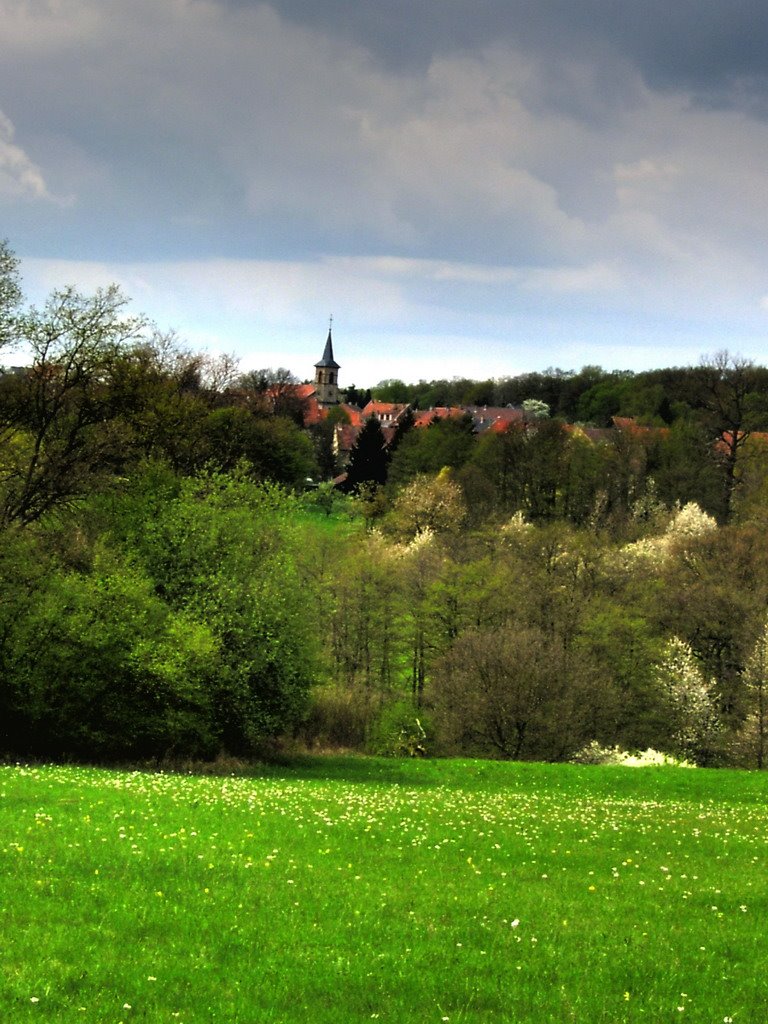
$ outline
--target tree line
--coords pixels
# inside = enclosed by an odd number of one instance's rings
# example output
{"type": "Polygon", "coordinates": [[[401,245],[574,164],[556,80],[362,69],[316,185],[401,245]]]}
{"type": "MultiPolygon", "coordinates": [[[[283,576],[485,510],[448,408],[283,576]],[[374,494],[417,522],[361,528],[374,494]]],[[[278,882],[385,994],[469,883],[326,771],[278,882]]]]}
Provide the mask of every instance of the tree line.
{"type": "Polygon", "coordinates": [[[0,342],[9,356],[17,343],[33,354],[30,368],[0,376],[0,745],[5,755],[99,759],[211,757],[221,750],[249,756],[276,742],[406,753],[467,753],[485,756],[566,759],[590,743],[664,749],[701,763],[763,766],[765,756],[768,566],[763,548],[766,466],[760,436],[763,371],[723,356],[696,370],[699,396],[664,429],[644,430],[636,421],[597,438],[557,417],[538,417],[515,429],[477,436],[461,417],[401,430],[386,449],[372,420],[352,460],[378,466],[378,477],[361,472],[346,495],[316,480],[335,471],[329,433],[304,431],[292,378],[284,370],[242,374],[233,358],[198,355],[142,318],[131,315],[116,288],[84,296],[69,288],[54,294],[41,309],[24,307],[15,257],[0,246],[0,342]]]}
{"type": "Polygon", "coordinates": [[[638,503],[660,501],[666,505],[695,502],[724,524],[738,511],[761,505],[766,480],[768,376],[763,368],[721,352],[699,366],[675,372],[685,382],[689,400],[677,413],[671,425],[660,425],[641,417],[613,417],[610,428],[597,428],[547,415],[548,406],[536,399],[523,400],[523,408],[539,408],[503,430],[486,429],[478,435],[471,415],[436,418],[425,428],[413,429],[413,417],[403,417],[389,445],[376,421],[368,421],[351,453],[347,486],[354,492],[367,485],[387,485],[391,494],[419,473],[434,474],[449,466],[461,483],[471,519],[477,523],[501,514],[521,511],[535,523],[564,519],[577,525],[596,524],[621,532],[638,503]]]}
{"type": "MultiPolygon", "coordinates": [[[[666,427],[711,408],[713,375],[722,359],[715,357],[695,367],[676,367],[636,372],[625,370],[608,371],[598,366],[584,366],[579,372],[556,368],[481,381],[464,378],[440,379],[409,384],[397,379],[384,380],[371,389],[370,394],[376,400],[409,404],[420,410],[449,406],[522,406],[524,402],[533,400],[543,403],[553,417],[597,427],[610,427],[614,417],[631,417],[646,426],[666,427]]],[[[768,417],[765,395],[768,388],[768,369],[751,365],[747,360],[727,359],[734,383],[740,375],[750,398],[740,415],[748,414],[751,422],[766,428],[768,417]]]]}

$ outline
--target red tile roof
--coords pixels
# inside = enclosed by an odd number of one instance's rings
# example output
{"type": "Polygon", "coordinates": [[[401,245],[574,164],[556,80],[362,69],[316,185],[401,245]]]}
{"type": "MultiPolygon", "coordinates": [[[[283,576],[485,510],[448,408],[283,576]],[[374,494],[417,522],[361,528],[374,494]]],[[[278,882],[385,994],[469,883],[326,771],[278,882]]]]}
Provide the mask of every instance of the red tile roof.
{"type": "Polygon", "coordinates": [[[419,427],[424,427],[436,420],[452,418],[460,418],[465,415],[465,410],[459,407],[435,407],[428,410],[418,411],[415,414],[414,426],[419,427]]]}
{"type": "Polygon", "coordinates": [[[356,406],[345,403],[341,403],[340,408],[345,411],[349,418],[351,426],[358,428],[362,427],[364,422],[364,412],[362,411],[356,406]]]}
{"type": "Polygon", "coordinates": [[[525,421],[524,411],[520,408],[505,406],[501,407],[483,406],[467,406],[464,411],[471,415],[477,432],[481,433],[487,430],[499,433],[512,423],[522,425],[525,421]]]}
{"type": "Polygon", "coordinates": [[[312,426],[321,422],[325,417],[325,412],[320,406],[314,394],[304,399],[304,426],[312,426]]]}
{"type": "Polygon", "coordinates": [[[500,418],[490,423],[485,429],[491,433],[503,433],[509,430],[524,430],[526,426],[525,422],[522,418],[506,420],[500,418]]]}
{"type": "Polygon", "coordinates": [[[336,427],[335,439],[339,451],[344,452],[350,452],[354,446],[360,428],[349,424],[338,424],[336,427]]]}
{"type": "Polygon", "coordinates": [[[382,424],[391,423],[396,423],[409,406],[405,403],[392,403],[370,400],[362,411],[362,416],[365,421],[374,416],[378,418],[382,424]]]}

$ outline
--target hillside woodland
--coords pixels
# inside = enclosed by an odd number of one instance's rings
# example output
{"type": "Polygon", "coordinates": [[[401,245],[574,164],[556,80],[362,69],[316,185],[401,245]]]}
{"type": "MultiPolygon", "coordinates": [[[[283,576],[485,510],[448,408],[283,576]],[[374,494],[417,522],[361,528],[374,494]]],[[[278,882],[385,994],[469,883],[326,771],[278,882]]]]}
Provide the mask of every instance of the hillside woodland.
{"type": "Polygon", "coordinates": [[[234,358],[203,356],[129,311],[113,287],[86,297],[70,289],[55,293],[41,310],[24,306],[15,258],[6,244],[0,251],[0,357],[10,365],[16,344],[33,354],[32,364],[0,375],[0,750],[5,756],[137,761],[253,755],[286,748],[346,748],[397,754],[465,754],[564,761],[588,746],[659,749],[701,764],[764,767],[768,750],[768,549],[768,370],[722,352],[697,366],[637,374],[554,370],[496,381],[383,382],[373,396],[422,408],[443,404],[511,404],[528,409],[523,425],[480,435],[461,417],[403,430],[385,447],[373,419],[351,453],[346,494],[331,482],[340,468],[326,426],[306,429],[291,377],[282,369],[243,374],[234,358]]]}

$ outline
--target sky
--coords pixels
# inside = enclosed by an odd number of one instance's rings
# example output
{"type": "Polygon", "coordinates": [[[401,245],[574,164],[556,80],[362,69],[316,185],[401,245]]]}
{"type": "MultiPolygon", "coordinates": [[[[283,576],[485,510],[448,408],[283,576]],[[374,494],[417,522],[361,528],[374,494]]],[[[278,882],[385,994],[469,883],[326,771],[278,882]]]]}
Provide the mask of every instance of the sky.
{"type": "Polygon", "coordinates": [[[768,4],[754,0],[370,0],[0,0],[0,231],[20,258],[25,295],[38,305],[52,289],[74,284],[86,293],[116,281],[141,312],[196,350],[236,353],[244,369],[284,366],[305,379],[322,353],[331,313],[341,385],[371,386],[383,379],[485,378],[588,365],[634,370],[695,363],[720,350],[768,364],[768,4]]]}

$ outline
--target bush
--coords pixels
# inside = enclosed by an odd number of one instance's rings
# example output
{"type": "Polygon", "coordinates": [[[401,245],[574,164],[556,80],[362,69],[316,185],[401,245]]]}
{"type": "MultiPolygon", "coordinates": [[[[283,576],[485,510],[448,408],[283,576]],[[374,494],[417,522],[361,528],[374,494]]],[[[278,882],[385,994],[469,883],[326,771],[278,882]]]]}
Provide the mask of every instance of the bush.
{"type": "Polygon", "coordinates": [[[335,749],[358,750],[363,748],[368,731],[370,715],[369,709],[359,693],[339,686],[325,686],[314,691],[311,695],[307,714],[295,733],[295,738],[309,749],[335,749]]]}
{"type": "Polygon", "coordinates": [[[198,755],[215,753],[216,742],[210,726],[210,694],[206,681],[218,657],[217,642],[205,625],[169,608],[154,592],[152,582],[140,568],[115,553],[98,550],[90,573],[60,572],[51,578],[15,634],[16,652],[5,678],[16,734],[5,736],[3,745],[18,752],[40,756],[68,755],[98,759],[154,756],[174,751],[198,755]]]}
{"type": "Polygon", "coordinates": [[[371,753],[384,756],[405,757],[425,757],[431,744],[429,734],[432,730],[422,712],[417,712],[410,700],[400,700],[385,706],[374,723],[368,743],[368,748],[371,753]]]}

